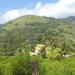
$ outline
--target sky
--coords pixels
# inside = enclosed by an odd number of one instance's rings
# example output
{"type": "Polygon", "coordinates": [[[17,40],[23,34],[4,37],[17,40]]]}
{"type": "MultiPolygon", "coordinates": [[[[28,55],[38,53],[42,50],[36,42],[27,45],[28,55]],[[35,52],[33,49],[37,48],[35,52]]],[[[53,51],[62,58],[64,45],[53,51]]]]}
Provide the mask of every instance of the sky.
{"type": "Polygon", "coordinates": [[[39,2],[41,2],[45,4],[46,3],[54,3],[58,1],[59,0],[0,0],[0,11],[4,11],[8,9],[12,9],[21,8],[29,8],[33,7],[39,2]]]}
{"type": "Polygon", "coordinates": [[[62,18],[70,16],[75,16],[75,0],[0,0],[0,24],[4,23],[17,18],[21,16],[28,15],[32,15],[45,16],[58,18],[62,18]]]}

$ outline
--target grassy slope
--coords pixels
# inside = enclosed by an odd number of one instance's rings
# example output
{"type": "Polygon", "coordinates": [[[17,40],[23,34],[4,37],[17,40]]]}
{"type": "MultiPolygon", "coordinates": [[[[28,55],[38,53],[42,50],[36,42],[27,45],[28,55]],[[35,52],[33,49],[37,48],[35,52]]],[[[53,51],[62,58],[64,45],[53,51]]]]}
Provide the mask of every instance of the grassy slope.
{"type": "Polygon", "coordinates": [[[4,27],[3,28],[7,30],[11,30],[15,28],[16,28],[17,25],[16,24],[23,26],[21,25],[27,25],[25,24],[32,23],[41,22],[45,22],[49,19],[45,17],[44,19],[44,17],[36,16],[23,16],[15,20],[10,23],[6,23],[8,24],[4,27]]]}

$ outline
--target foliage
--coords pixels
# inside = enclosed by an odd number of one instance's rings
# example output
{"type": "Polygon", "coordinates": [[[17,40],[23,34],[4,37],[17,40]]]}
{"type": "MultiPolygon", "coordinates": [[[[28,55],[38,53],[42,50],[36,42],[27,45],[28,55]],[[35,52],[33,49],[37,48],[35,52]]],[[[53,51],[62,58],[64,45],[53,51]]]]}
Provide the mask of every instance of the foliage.
{"type": "Polygon", "coordinates": [[[16,20],[0,25],[0,75],[30,75],[32,74],[31,67],[31,62],[33,61],[37,61],[39,65],[38,64],[39,70],[39,75],[75,75],[75,57],[74,59],[75,51],[75,25],[71,23],[66,22],[68,21],[64,21],[61,19],[56,19],[48,17],[42,16],[43,17],[37,16],[23,16],[21,17],[16,19],[16,20]],[[30,57],[28,53],[30,51],[34,51],[35,45],[38,44],[42,44],[46,45],[46,54],[44,53],[42,54],[41,52],[39,55],[30,57]],[[70,54],[74,56],[66,59],[61,60],[61,54],[70,54]],[[43,58],[45,55],[46,57],[47,58],[43,58]],[[43,55],[43,57],[41,56],[43,55]]]}
{"type": "Polygon", "coordinates": [[[49,59],[59,59],[60,61],[61,57],[62,52],[60,48],[56,48],[52,49],[51,47],[47,47],[46,50],[46,54],[49,59]]]}
{"type": "Polygon", "coordinates": [[[73,57],[70,58],[70,57],[66,59],[60,60],[55,60],[46,58],[42,58],[42,56],[40,55],[34,57],[34,59],[32,56],[32,59],[29,57],[28,53],[27,55],[21,55],[10,57],[11,56],[5,57],[1,57],[0,68],[0,75],[31,75],[32,71],[31,73],[31,66],[30,61],[31,61],[35,60],[38,61],[39,73],[39,75],[75,75],[75,65],[74,67],[75,63],[75,58],[73,57]],[[28,59],[30,58],[32,60],[30,60],[28,59]]]}
{"type": "Polygon", "coordinates": [[[29,60],[29,56],[24,55],[26,56],[21,55],[19,56],[18,57],[17,55],[16,60],[13,65],[13,75],[31,75],[31,65],[29,60]]]}
{"type": "Polygon", "coordinates": [[[31,75],[31,66],[29,56],[26,52],[25,55],[21,55],[23,54],[11,57],[10,56],[8,57],[2,57],[3,61],[0,62],[0,75],[31,75]]]}
{"type": "Polygon", "coordinates": [[[13,55],[18,48],[22,48],[22,49],[24,48],[26,50],[31,50],[35,49],[33,48],[37,43],[41,43],[47,45],[47,46],[51,46],[56,48],[60,48],[62,50],[67,50],[67,51],[69,50],[74,51],[75,49],[75,26],[73,25],[71,25],[61,20],[56,19],[48,17],[32,16],[24,16],[19,18],[18,18],[15,20],[7,23],[0,26],[0,55],[13,55]]]}

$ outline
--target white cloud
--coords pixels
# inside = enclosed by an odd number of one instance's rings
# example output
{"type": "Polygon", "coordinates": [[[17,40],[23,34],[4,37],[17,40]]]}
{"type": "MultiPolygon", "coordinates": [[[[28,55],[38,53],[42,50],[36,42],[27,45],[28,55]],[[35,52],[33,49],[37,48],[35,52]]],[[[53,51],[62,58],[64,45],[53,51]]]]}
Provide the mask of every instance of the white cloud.
{"type": "Polygon", "coordinates": [[[12,20],[18,17],[25,15],[35,15],[44,16],[48,16],[52,17],[59,18],[70,16],[75,16],[75,0],[60,0],[56,3],[49,3],[43,4],[40,2],[38,2],[34,8],[30,9],[27,8],[19,9],[10,10],[4,13],[5,14],[0,14],[0,23],[4,23],[10,21],[8,20],[12,20]]]}

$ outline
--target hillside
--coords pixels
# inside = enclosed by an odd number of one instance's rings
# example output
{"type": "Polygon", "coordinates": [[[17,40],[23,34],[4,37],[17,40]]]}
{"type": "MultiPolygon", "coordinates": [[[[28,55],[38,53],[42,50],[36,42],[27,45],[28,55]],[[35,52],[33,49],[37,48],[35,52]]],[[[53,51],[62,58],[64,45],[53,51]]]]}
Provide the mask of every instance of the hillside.
{"type": "Polygon", "coordinates": [[[60,19],[62,20],[69,23],[73,25],[75,24],[75,16],[70,16],[68,17],[60,19]]]}
{"type": "Polygon", "coordinates": [[[27,16],[23,16],[12,21],[9,21],[8,23],[1,25],[0,26],[0,55],[11,55],[17,51],[19,49],[24,50],[22,49],[27,50],[33,50],[35,45],[38,43],[41,43],[47,45],[45,46],[50,46],[54,48],[60,48],[63,52],[64,50],[67,51],[74,51],[75,49],[75,25],[71,26],[73,25],[69,24],[66,22],[62,20],[60,20],[53,18],[42,16],[43,17],[38,16],[34,16],[31,15],[27,16]]]}

